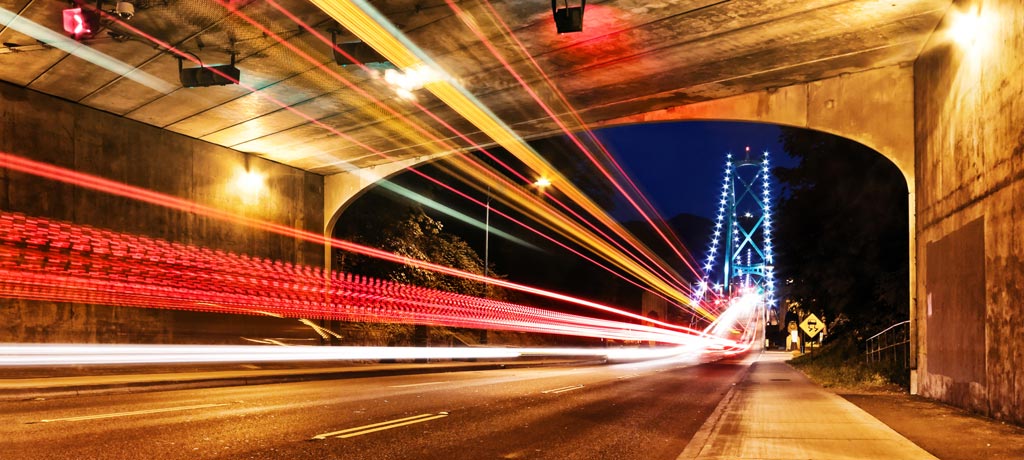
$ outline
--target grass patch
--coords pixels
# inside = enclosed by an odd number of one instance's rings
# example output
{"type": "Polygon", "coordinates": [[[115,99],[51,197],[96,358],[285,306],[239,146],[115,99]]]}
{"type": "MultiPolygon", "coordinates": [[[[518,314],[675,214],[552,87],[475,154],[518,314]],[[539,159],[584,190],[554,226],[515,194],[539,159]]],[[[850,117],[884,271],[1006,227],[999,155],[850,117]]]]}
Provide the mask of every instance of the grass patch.
{"type": "Polygon", "coordinates": [[[788,361],[791,365],[800,370],[815,382],[827,388],[834,388],[853,391],[897,391],[901,388],[906,389],[909,384],[909,371],[890,365],[880,365],[868,364],[853,338],[839,338],[810,354],[806,354],[788,361]]]}

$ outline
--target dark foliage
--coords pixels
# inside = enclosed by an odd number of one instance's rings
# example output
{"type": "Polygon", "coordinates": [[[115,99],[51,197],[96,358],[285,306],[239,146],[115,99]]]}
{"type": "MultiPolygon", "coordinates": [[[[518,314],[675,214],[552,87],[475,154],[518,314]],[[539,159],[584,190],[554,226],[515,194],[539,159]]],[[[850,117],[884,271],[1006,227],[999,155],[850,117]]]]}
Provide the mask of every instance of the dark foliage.
{"type": "Polygon", "coordinates": [[[858,335],[874,331],[906,318],[908,314],[908,204],[906,182],[896,167],[880,154],[860,144],[828,134],[798,129],[783,129],[781,138],[787,151],[801,163],[795,168],[777,168],[773,171],[785,189],[777,217],[776,239],[777,276],[782,283],[780,296],[791,303],[789,309],[825,315],[833,326],[832,334],[854,331],[858,335]]]}
{"type": "MultiPolygon", "coordinates": [[[[364,196],[349,208],[335,230],[335,235],[344,239],[415,259],[428,261],[474,273],[483,274],[483,261],[467,243],[457,236],[444,232],[442,223],[430,217],[418,206],[396,202],[379,193],[372,193],[364,196]]],[[[334,258],[335,268],[402,283],[478,296],[483,294],[483,287],[481,283],[369,257],[337,251],[334,258]]]]}

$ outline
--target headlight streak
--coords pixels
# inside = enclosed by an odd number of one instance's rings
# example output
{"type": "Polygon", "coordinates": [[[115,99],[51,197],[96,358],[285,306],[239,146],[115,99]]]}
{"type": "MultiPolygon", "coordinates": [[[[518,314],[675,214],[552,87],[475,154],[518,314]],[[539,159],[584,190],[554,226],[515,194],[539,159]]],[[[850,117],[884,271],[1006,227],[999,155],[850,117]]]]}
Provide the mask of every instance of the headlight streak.
{"type": "MultiPolygon", "coordinates": [[[[569,357],[606,359],[610,362],[628,362],[653,360],[649,364],[692,363],[698,361],[703,349],[697,346],[687,346],[648,348],[525,348],[479,347],[445,348],[403,347],[293,346],[289,347],[250,345],[143,345],[20,344],[16,345],[0,345],[0,366],[38,366],[195,363],[329,361],[442,359],[499,359],[569,357]]],[[[736,352],[743,347],[737,345],[726,353],[736,352]]]]}
{"type": "MultiPolygon", "coordinates": [[[[0,297],[232,313],[275,314],[289,317],[337,319],[349,321],[382,321],[496,329],[683,344],[711,339],[698,331],[668,324],[675,330],[560,313],[491,300],[404,285],[336,272],[327,274],[318,268],[295,266],[179,244],[9,213],[0,216],[0,297]]],[[[633,316],[639,316],[582,300],[600,310],[633,316]]]]}

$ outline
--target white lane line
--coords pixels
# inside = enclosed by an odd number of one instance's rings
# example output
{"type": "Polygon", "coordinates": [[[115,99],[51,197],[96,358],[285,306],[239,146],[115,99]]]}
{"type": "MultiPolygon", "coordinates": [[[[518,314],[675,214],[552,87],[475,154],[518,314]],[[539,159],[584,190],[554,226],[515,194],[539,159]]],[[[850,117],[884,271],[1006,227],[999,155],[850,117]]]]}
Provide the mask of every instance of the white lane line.
{"type": "Polygon", "coordinates": [[[229,403],[221,403],[219,404],[205,404],[189,406],[183,406],[155,409],[141,410],[137,411],[113,413],[83,416],[52,419],[45,419],[29,423],[44,423],[74,421],[83,421],[110,418],[130,416],[151,414],[167,412],[191,410],[217,407],[229,405],[229,403]]]}
{"type": "Polygon", "coordinates": [[[618,377],[616,378],[622,380],[624,379],[628,379],[640,376],[642,374],[635,373],[637,374],[629,374],[618,377]]]}
{"type": "Polygon", "coordinates": [[[431,382],[412,384],[408,384],[388,386],[391,388],[398,388],[415,387],[422,386],[435,385],[449,383],[449,381],[439,381],[435,382],[431,382]]]}
{"type": "Polygon", "coordinates": [[[361,426],[333,432],[316,435],[311,439],[318,440],[322,440],[329,437],[348,438],[409,425],[443,418],[448,416],[449,412],[441,412],[437,414],[425,414],[361,426]]]}
{"type": "Polygon", "coordinates": [[[580,385],[576,385],[563,387],[552,389],[542,391],[542,393],[547,394],[556,394],[574,390],[579,389],[585,387],[581,383],[580,385]]]}

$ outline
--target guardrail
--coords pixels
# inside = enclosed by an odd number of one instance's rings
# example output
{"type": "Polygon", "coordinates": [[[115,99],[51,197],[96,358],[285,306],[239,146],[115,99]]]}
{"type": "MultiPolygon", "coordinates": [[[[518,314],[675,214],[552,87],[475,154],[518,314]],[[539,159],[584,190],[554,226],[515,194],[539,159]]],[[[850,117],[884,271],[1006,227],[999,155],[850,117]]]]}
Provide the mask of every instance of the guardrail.
{"type": "Polygon", "coordinates": [[[866,340],[866,358],[868,363],[892,363],[909,369],[910,361],[910,338],[909,320],[895,324],[866,340]]]}

